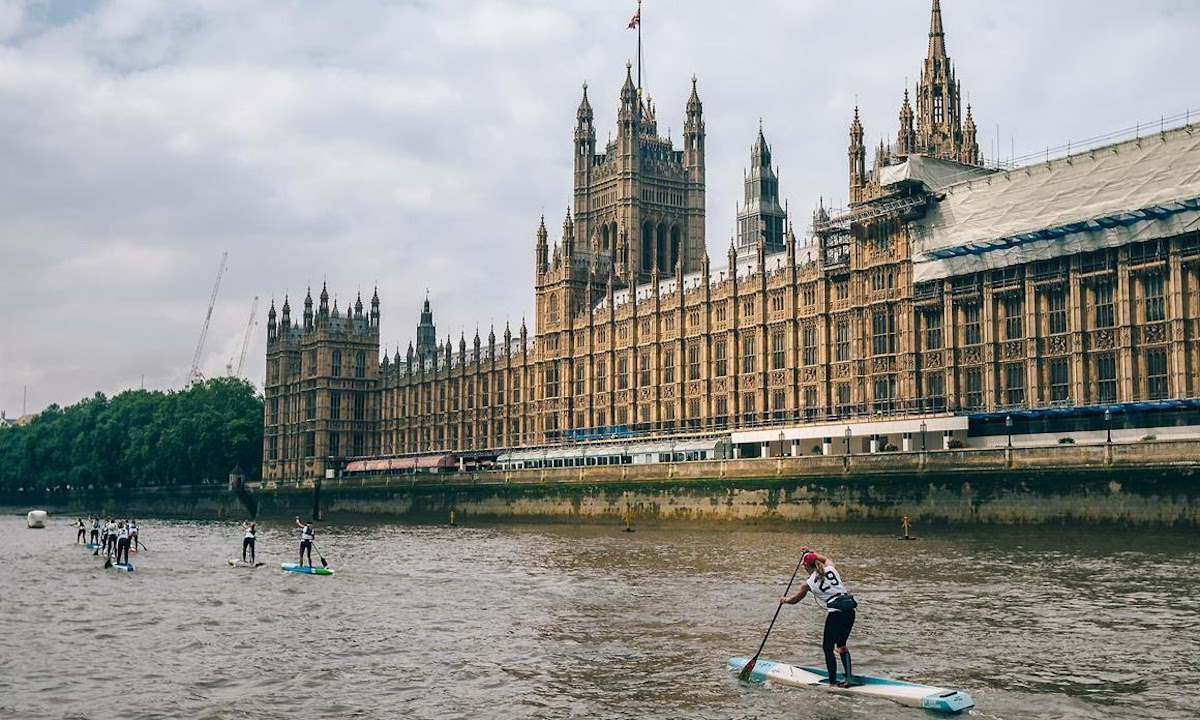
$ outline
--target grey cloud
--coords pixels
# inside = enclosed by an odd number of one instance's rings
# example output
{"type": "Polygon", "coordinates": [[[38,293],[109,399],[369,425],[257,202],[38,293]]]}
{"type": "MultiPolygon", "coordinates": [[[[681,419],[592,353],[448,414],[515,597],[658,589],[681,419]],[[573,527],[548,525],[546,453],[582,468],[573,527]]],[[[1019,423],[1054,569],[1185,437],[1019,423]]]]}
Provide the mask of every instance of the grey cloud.
{"type": "MultiPolygon", "coordinates": [[[[571,134],[582,81],[586,80],[602,140],[615,125],[618,90],[637,35],[624,26],[637,3],[606,0],[461,0],[415,3],[340,2],[248,3],[243,0],[175,0],[169,3],[75,2],[0,4],[0,291],[0,408],[19,413],[22,387],[29,384],[31,409],[131,387],[180,387],[190,362],[221,251],[231,252],[205,352],[204,371],[219,375],[240,345],[253,296],[260,296],[259,321],[246,364],[251,379],[262,380],[263,323],[270,300],[299,308],[306,289],[327,282],[342,308],[380,288],[384,346],[406,348],[427,286],[441,337],[518,324],[532,312],[532,247],[539,214],[545,213],[553,239],[569,203],[571,134]]],[[[905,80],[915,82],[926,47],[928,0],[727,3],[714,0],[646,0],[645,9],[646,86],[657,104],[660,127],[679,137],[691,74],[697,75],[708,127],[708,241],[713,258],[723,258],[757,121],[762,117],[795,221],[802,226],[820,196],[845,203],[846,134],[856,97],[869,138],[893,137],[905,80]]],[[[1019,154],[1200,105],[1200,79],[1180,67],[1177,57],[1200,20],[1200,6],[1169,0],[1131,5],[1114,0],[987,3],[943,0],[949,47],[981,128],[981,145],[1019,154]]]]}

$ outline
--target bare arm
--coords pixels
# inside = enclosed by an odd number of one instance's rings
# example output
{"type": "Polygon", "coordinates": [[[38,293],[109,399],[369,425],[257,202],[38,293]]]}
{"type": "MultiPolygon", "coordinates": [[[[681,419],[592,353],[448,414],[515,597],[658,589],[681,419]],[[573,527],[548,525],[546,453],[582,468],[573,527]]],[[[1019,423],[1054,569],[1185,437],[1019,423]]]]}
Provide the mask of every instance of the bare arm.
{"type": "Polygon", "coordinates": [[[295,517],[296,526],[300,528],[304,528],[304,524],[300,521],[299,516],[295,517]]]}
{"type": "Polygon", "coordinates": [[[793,596],[784,596],[780,598],[780,602],[792,605],[796,604],[802,600],[807,595],[809,588],[807,582],[801,584],[799,589],[793,596]]]}

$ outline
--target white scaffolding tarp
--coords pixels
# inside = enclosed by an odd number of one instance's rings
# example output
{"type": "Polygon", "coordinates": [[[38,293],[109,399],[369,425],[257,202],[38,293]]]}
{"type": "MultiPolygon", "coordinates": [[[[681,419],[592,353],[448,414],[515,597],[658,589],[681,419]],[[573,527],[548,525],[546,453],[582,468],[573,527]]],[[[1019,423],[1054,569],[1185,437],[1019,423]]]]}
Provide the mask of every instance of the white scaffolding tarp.
{"type": "Polygon", "coordinates": [[[926,281],[1144,241],[1200,229],[1200,127],[1189,126],[1043,163],[1000,173],[946,187],[941,201],[933,203],[927,216],[913,225],[914,281],[926,281]]]}

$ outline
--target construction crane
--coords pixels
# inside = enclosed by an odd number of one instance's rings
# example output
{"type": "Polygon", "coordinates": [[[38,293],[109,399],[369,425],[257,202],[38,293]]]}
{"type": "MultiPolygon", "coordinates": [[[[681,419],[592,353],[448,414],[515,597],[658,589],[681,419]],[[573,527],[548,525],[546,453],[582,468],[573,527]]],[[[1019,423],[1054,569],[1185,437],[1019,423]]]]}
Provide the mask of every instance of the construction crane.
{"type": "Polygon", "coordinates": [[[213,310],[222,278],[226,268],[228,252],[223,252],[219,267],[199,339],[195,351],[192,363],[186,382],[187,387],[203,382],[204,378],[199,366],[213,310]]]}
{"type": "Polygon", "coordinates": [[[255,296],[253,300],[249,319],[241,346],[235,372],[234,367],[234,360],[232,356],[226,366],[227,376],[241,376],[252,332],[255,325],[255,319],[259,297],[255,296]]]}

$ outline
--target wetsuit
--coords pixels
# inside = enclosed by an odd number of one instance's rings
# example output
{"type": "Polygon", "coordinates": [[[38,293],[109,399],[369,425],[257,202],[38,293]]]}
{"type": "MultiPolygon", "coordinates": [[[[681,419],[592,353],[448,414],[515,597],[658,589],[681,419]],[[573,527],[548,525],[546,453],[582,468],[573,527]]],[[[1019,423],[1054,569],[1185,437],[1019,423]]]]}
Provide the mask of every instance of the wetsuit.
{"type": "Polygon", "coordinates": [[[256,531],[254,527],[250,526],[245,529],[245,533],[243,541],[242,552],[242,561],[246,561],[247,550],[249,550],[250,558],[250,562],[255,562],[255,541],[256,531]]]}
{"type": "Polygon", "coordinates": [[[303,566],[306,552],[308,559],[308,565],[312,567],[312,544],[315,533],[311,524],[306,524],[302,531],[300,546],[300,565],[303,566]]]}
{"type": "MultiPolygon", "coordinates": [[[[830,600],[848,591],[834,565],[826,563],[820,576],[817,572],[812,573],[806,582],[815,601],[823,608],[827,610],[822,642],[829,678],[834,681],[837,676],[837,662],[834,647],[844,648],[855,621],[856,615],[854,610],[838,610],[828,606],[830,600]]],[[[851,658],[849,650],[845,649],[842,656],[847,683],[851,681],[851,658]]]]}

